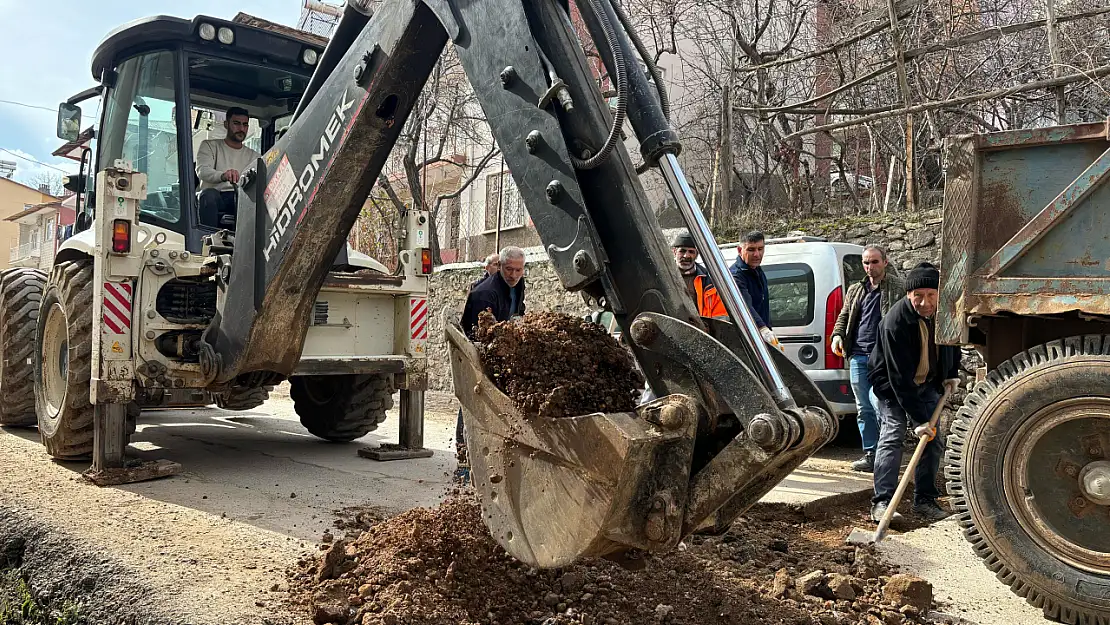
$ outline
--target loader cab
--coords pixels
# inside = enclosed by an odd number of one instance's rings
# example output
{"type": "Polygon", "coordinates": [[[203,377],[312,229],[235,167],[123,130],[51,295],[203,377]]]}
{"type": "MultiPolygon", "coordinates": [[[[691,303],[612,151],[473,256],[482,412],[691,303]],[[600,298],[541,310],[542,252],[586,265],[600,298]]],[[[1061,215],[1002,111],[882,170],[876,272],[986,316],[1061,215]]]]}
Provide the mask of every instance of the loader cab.
{"type": "Polygon", "coordinates": [[[200,252],[202,237],[223,228],[235,230],[235,212],[201,216],[198,206],[199,181],[194,163],[203,140],[221,141],[225,138],[224,115],[230,107],[242,107],[250,113],[250,129],[244,145],[263,155],[289,125],[323,49],[323,43],[248,25],[202,16],[191,20],[160,16],[135,21],[110,33],[93,54],[92,73],[100,85],[75,96],[59,107],[58,137],[71,142],[79,136],[82,101],[100,96],[98,128],[86,144],[79,177],[69,182],[69,188],[84,193],[79,199],[77,230],[88,229],[96,212],[95,175],[118,159],[127,160],[148,178],[148,197],[140,205],[142,222],[181,234],[189,251],[200,252]]]}

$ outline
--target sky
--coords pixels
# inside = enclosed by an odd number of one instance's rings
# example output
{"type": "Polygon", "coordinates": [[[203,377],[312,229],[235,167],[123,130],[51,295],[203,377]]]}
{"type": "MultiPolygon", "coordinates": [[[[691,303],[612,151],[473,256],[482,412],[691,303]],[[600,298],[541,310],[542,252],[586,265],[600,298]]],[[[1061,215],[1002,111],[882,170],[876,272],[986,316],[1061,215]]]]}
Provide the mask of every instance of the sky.
{"type": "MultiPolygon", "coordinates": [[[[209,0],[145,0],[141,2],[114,0],[0,0],[0,160],[17,162],[18,168],[12,179],[29,184],[45,173],[62,175],[76,172],[77,162],[50,156],[63,142],[56,137],[56,110],[59,102],[95,84],[90,70],[93,51],[111,30],[135,19],[157,15],[191,18],[202,14],[229,20],[240,11],[286,25],[296,26],[304,0],[234,0],[228,3],[209,0]]],[[[86,117],[83,128],[92,125],[99,102],[99,97],[80,104],[86,117]]]]}

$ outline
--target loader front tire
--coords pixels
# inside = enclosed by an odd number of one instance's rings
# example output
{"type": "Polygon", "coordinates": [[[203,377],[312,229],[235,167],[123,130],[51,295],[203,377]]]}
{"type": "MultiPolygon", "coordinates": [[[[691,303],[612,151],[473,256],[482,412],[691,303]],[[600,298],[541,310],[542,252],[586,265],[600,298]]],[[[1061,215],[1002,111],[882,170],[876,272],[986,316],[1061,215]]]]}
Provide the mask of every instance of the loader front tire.
{"type": "Polygon", "coordinates": [[[1004,583],[1048,617],[1067,624],[1110,625],[1110,532],[1106,532],[1110,500],[1106,485],[1110,470],[1110,386],[1110,336],[1090,335],[1054,341],[1028,349],[998,366],[970,391],[952,423],[945,460],[948,489],[965,537],[986,566],[1004,583]]]}
{"type": "Polygon", "coordinates": [[[232,411],[245,411],[260,407],[269,397],[269,392],[274,388],[271,386],[262,386],[258,387],[234,387],[227,391],[214,395],[214,400],[217,406],[221,409],[232,411]]]}
{"type": "Polygon", "coordinates": [[[34,353],[38,343],[37,339],[39,310],[46,281],[45,272],[30,268],[17,268],[4,272],[0,280],[0,425],[22,427],[34,426],[37,420],[35,408],[34,377],[34,353]]]}
{"type": "Polygon", "coordinates": [[[92,353],[93,263],[88,259],[57,263],[43,292],[37,327],[39,345],[34,357],[35,379],[34,386],[38,427],[43,445],[52,457],[60,459],[74,459],[89,456],[93,450],[94,409],[90,399],[92,353]]]}
{"type": "Polygon", "coordinates": [[[302,425],[315,436],[333,442],[349,442],[361,437],[374,430],[385,420],[387,412],[393,405],[391,376],[384,374],[348,375],[295,376],[290,379],[290,394],[302,425]]]}

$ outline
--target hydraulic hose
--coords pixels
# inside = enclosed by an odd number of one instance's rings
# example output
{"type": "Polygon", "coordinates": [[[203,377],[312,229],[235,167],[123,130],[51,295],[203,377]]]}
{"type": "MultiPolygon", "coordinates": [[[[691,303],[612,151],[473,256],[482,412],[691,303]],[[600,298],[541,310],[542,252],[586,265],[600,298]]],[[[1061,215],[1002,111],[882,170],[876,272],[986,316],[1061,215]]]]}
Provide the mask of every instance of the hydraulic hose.
{"type": "Polygon", "coordinates": [[[664,84],[655,63],[632,24],[629,17],[618,2],[609,2],[638,53],[645,64],[651,77],[655,84],[664,118],[670,121],[670,108],[669,101],[664,84]]]}
{"type": "Polygon", "coordinates": [[[620,137],[627,110],[628,91],[626,62],[620,46],[617,42],[617,35],[613,25],[600,3],[606,0],[590,0],[589,5],[602,26],[605,39],[612,55],[616,72],[617,94],[618,102],[608,137],[600,150],[589,158],[583,159],[571,154],[572,164],[578,169],[586,170],[595,168],[604,162],[616,147],[620,137]]]}

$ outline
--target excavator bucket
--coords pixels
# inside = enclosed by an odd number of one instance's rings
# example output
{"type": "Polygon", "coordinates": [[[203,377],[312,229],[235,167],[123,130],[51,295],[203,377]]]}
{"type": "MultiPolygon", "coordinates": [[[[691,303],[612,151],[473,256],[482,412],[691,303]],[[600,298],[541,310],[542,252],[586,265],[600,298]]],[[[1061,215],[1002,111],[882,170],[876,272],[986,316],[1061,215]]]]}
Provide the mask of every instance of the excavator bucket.
{"type": "Polygon", "coordinates": [[[462,404],[472,481],[478,492],[485,521],[496,541],[519,561],[541,568],[565,566],[583,557],[600,557],[635,549],[651,551],[672,549],[680,541],[697,424],[696,410],[691,398],[675,394],[637,408],[637,412],[599,413],[563,418],[527,416],[485,376],[478,351],[455,322],[446,325],[455,390],[462,404]]]}

